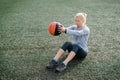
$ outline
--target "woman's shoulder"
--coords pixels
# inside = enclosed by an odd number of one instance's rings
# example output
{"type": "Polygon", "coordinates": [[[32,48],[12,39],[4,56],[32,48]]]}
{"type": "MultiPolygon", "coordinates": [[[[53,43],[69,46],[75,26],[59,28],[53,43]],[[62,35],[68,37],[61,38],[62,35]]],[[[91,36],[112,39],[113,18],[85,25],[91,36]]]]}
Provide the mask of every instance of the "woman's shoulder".
{"type": "Polygon", "coordinates": [[[88,26],[86,25],[85,24],[83,30],[84,28],[84,30],[89,32],[90,30],[88,26]]]}

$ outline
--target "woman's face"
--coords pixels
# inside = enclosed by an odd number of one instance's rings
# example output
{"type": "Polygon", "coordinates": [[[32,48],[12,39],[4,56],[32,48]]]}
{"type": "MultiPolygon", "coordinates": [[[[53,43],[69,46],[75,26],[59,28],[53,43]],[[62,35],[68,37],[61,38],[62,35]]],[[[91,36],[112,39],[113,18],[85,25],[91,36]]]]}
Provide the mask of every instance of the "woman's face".
{"type": "Polygon", "coordinates": [[[78,27],[82,27],[83,26],[83,22],[78,18],[80,17],[75,17],[75,23],[77,26],[78,27]]]}

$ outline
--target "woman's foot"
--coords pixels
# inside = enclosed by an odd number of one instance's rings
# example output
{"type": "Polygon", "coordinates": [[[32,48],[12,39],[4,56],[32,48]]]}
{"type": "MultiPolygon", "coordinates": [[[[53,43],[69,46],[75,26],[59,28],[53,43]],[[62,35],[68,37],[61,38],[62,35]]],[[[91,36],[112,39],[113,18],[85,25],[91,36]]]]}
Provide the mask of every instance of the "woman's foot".
{"type": "Polygon", "coordinates": [[[61,72],[65,70],[66,69],[66,65],[63,63],[62,63],[57,67],[55,72],[61,72]]]}
{"type": "Polygon", "coordinates": [[[46,68],[49,69],[53,69],[57,66],[58,62],[54,61],[56,60],[52,60],[47,64],[46,68]]]}

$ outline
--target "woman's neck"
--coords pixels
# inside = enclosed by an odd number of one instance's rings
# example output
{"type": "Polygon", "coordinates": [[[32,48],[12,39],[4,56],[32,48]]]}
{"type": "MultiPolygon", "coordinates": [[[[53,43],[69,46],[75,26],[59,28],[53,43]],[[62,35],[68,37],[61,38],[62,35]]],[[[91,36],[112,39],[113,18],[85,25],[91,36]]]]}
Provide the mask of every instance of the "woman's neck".
{"type": "Polygon", "coordinates": [[[80,30],[83,26],[84,25],[80,26],[77,26],[77,29],[80,30]]]}

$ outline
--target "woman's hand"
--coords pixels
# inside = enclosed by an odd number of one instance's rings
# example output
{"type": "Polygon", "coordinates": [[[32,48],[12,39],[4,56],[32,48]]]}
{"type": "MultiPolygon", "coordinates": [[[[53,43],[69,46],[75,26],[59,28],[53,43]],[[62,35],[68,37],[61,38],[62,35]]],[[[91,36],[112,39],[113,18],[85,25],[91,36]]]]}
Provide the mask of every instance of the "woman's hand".
{"type": "Polygon", "coordinates": [[[60,25],[58,29],[59,33],[65,33],[65,29],[66,30],[64,26],[62,25],[60,25]]]}

